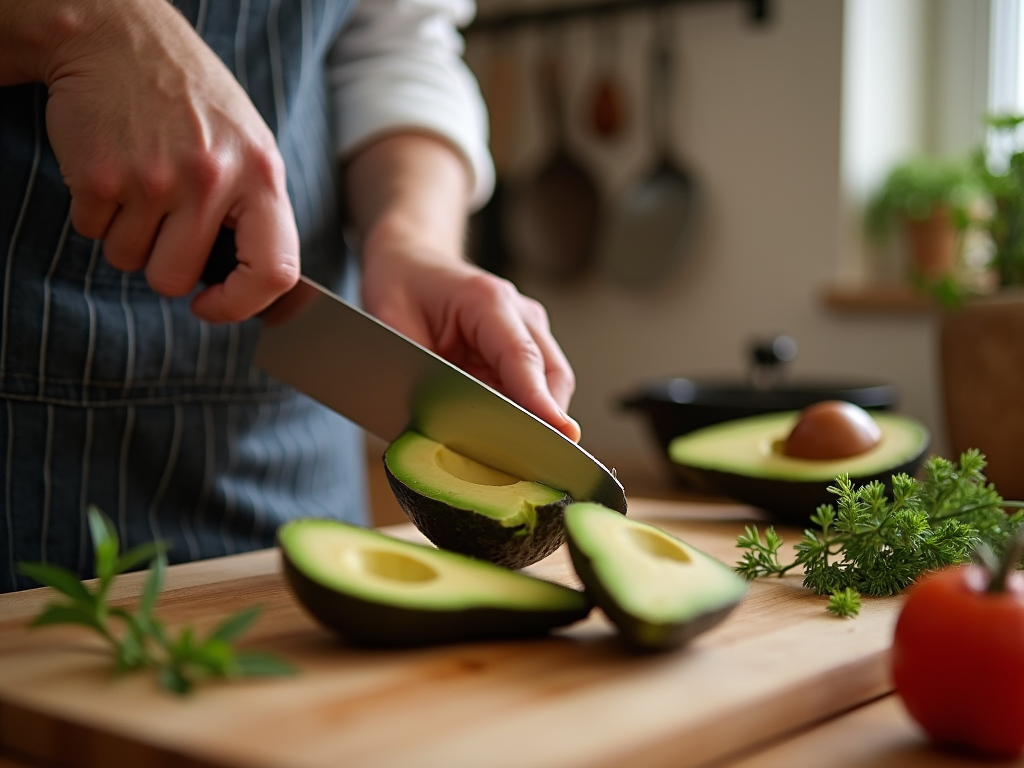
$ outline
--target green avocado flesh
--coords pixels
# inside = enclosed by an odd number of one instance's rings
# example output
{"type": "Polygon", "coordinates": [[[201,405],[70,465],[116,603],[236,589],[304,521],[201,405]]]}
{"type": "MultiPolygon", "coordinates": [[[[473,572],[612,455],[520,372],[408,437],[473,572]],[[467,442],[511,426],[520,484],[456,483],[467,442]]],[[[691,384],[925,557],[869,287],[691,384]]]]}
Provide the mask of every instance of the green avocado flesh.
{"type": "Polygon", "coordinates": [[[740,601],[747,592],[747,583],[729,567],[655,526],[627,518],[619,513],[594,503],[583,502],[570,504],[565,511],[567,538],[574,568],[591,596],[617,627],[624,641],[632,648],[644,651],[656,651],[677,647],[721,621],[740,601]]]}
{"type": "Polygon", "coordinates": [[[796,423],[800,412],[793,411],[742,418],[706,427],[676,438],[669,445],[669,458],[696,482],[713,490],[767,510],[790,522],[803,524],[819,505],[833,502],[835,498],[828,490],[838,475],[847,474],[858,484],[878,480],[889,486],[892,474],[902,472],[913,473],[920,465],[928,448],[930,437],[926,427],[910,417],[884,412],[871,414],[881,431],[881,439],[876,446],[861,454],[842,459],[818,460],[791,457],[781,453],[781,445],[796,423]]]}
{"type": "Polygon", "coordinates": [[[538,636],[586,617],[590,610],[589,598],[581,592],[461,555],[393,538],[377,531],[327,519],[303,519],[287,522],[276,533],[289,586],[312,616],[353,644],[378,647],[423,645],[445,642],[538,636]]]}
{"type": "Polygon", "coordinates": [[[521,568],[539,560],[558,548],[564,540],[563,509],[570,500],[566,493],[535,482],[525,481],[481,464],[415,432],[406,432],[389,445],[384,455],[384,464],[389,483],[400,505],[416,526],[437,546],[513,568],[521,568]]]}

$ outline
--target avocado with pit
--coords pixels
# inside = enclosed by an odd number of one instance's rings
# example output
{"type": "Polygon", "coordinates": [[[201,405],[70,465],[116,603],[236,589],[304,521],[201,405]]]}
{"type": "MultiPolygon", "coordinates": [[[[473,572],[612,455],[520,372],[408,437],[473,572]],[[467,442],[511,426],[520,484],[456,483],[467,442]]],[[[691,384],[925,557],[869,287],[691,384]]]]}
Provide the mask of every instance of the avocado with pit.
{"type": "Polygon", "coordinates": [[[388,481],[399,504],[419,530],[436,546],[515,569],[522,568],[543,558],[559,547],[564,541],[563,509],[572,500],[566,493],[536,482],[525,481],[472,460],[418,433],[410,431],[398,437],[385,451],[384,464],[388,481]]]}
{"type": "Polygon", "coordinates": [[[584,619],[592,608],[589,598],[582,592],[462,555],[394,538],[383,533],[333,520],[309,518],[290,521],[278,529],[277,536],[287,582],[299,601],[313,617],[354,645],[374,647],[419,646],[447,642],[542,636],[555,628],[584,619]]]}
{"type": "Polygon", "coordinates": [[[838,476],[846,474],[858,485],[878,481],[890,489],[892,475],[904,472],[911,475],[921,466],[930,442],[929,432],[922,424],[909,416],[887,412],[872,412],[870,417],[878,427],[878,438],[872,447],[850,456],[820,459],[789,455],[784,448],[804,412],[790,411],[737,419],[703,428],[675,438],[669,445],[669,456],[682,472],[701,486],[767,511],[782,522],[803,526],[819,505],[833,503],[836,497],[828,490],[838,476]]]}
{"type": "Polygon", "coordinates": [[[747,582],[726,565],[655,526],[628,518],[615,511],[591,502],[572,503],[565,512],[568,546],[574,567],[587,592],[615,625],[626,644],[637,651],[660,651],[678,647],[722,621],[747,593],[747,582]]]}

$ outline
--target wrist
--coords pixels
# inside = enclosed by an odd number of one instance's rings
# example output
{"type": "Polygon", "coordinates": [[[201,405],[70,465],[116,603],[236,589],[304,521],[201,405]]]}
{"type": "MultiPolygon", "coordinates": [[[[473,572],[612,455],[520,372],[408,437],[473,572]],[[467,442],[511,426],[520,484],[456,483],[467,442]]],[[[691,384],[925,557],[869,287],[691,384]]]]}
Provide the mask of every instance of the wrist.
{"type": "Polygon", "coordinates": [[[68,0],[35,0],[24,3],[8,3],[0,11],[0,86],[32,82],[50,83],[58,57],[69,41],[85,34],[88,14],[79,3],[68,0]]]}
{"type": "Polygon", "coordinates": [[[367,147],[348,164],[346,174],[351,222],[359,238],[364,259],[375,259],[380,255],[399,253],[419,260],[457,263],[463,260],[465,234],[468,219],[469,175],[461,158],[442,142],[430,137],[414,134],[398,134],[381,139],[367,147]]]}
{"type": "Polygon", "coordinates": [[[464,262],[464,227],[454,223],[449,226],[436,226],[436,223],[417,222],[417,218],[400,211],[396,211],[379,217],[363,235],[359,249],[364,264],[372,263],[383,266],[388,271],[400,265],[420,264],[424,266],[460,264],[464,262]]]}

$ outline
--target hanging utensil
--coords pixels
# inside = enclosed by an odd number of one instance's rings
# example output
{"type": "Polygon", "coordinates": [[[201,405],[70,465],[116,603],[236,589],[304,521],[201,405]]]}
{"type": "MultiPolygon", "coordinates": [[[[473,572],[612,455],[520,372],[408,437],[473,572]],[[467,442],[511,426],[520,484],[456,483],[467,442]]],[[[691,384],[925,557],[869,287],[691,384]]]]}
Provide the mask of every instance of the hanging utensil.
{"type": "Polygon", "coordinates": [[[473,262],[495,274],[504,276],[508,269],[509,257],[507,239],[503,226],[502,215],[507,193],[507,178],[512,162],[512,154],[517,138],[516,126],[518,90],[517,61],[507,31],[495,30],[490,47],[485,76],[481,78],[481,86],[488,109],[490,130],[490,149],[496,173],[494,189],[490,198],[470,219],[467,250],[473,262]]]}
{"type": "Polygon", "coordinates": [[[588,170],[577,160],[569,146],[564,109],[564,72],[561,65],[560,40],[551,38],[548,53],[540,68],[540,87],[547,119],[555,140],[551,156],[534,178],[510,194],[507,227],[514,263],[530,274],[555,282],[561,282],[580,276],[592,262],[601,199],[597,185],[588,170]]]}
{"type": "Polygon", "coordinates": [[[593,134],[604,140],[613,140],[619,138],[624,132],[628,122],[626,107],[626,100],[620,80],[615,70],[615,63],[618,50],[617,37],[619,19],[611,13],[595,17],[595,45],[599,67],[598,76],[589,107],[588,126],[593,134]]]}
{"type": "Polygon", "coordinates": [[[630,187],[612,210],[603,237],[598,259],[603,274],[619,284],[632,288],[645,288],[660,281],[687,255],[698,213],[698,184],[693,174],[674,159],[671,147],[672,57],[673,27],[666,8],[652,16],[651,121],[655,158],[654,169],[630,187]]]}

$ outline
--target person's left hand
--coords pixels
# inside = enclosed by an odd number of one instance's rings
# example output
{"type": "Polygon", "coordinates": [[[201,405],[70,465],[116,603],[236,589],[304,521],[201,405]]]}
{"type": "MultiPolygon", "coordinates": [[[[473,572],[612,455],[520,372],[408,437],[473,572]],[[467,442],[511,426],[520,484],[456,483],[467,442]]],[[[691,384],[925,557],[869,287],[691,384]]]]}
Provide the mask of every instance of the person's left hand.
{"type": "Polygon", "coordinates": [[[576,441],[580,438],[580,426],[565,413],[576,386],[571,366],[551,332],[546,311],[540,303],[520,293],[514,285],[471,264],[414,250],[405,244],[383,242],[379,239],[367,243],[364,256],[363,301],[368,312],[502,393],[576,441]]]}

